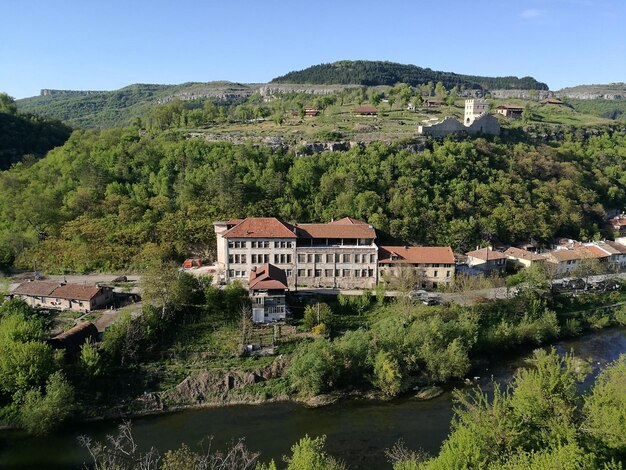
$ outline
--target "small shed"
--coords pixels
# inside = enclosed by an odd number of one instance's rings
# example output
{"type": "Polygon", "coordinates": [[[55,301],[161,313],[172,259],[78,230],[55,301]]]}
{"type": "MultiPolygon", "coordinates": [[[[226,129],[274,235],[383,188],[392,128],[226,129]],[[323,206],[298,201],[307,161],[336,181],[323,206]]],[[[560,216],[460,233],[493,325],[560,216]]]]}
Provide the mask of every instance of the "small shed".
{"type": "Polygon", "coordinates": [[[305,116],[308,117],[315,117],[319,115],[320,113],[319,109],[307,107],[306,109],[305,107],[305,116]]]}
{"type": "Polygon", "coordinates": [[[378,112],[378,110],[374,107],[370,105],[363,105],[353,111],[353,113],[358,115],[365,116],[377,116],[378,112]]]}
{"type": "Polygon", "coordinates": [[[64,349],[74,353],[78,352],[83,344],[88,341],[97,341],[99,333],[97,327],[91,322],[82,322],[70,329],[48,340],[48,344],[55,349],[64,349]]]}
{"type": "Polygon", "coordinates": [[[201,258],[195,257],[191,258],[189,258],[184,261],[182,265],[183,269],[190,269],[196,267],[200,267],[202,266],[202,262],[201,258]]]}

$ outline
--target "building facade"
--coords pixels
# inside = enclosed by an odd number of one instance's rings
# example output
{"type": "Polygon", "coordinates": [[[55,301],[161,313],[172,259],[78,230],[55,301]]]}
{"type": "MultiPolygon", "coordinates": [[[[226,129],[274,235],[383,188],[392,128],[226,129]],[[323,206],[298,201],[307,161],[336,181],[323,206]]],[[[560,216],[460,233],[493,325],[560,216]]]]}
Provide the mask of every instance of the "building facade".
{"type": "Polygon", "coordinates": [[[453,281],[455,272],[455,260],[451,247],[419,247],[397,246],[381,246],[379,250],[379,279],[391,285],[409,269],[420,277],[421,288],[436,288],[441,285],[448,285],[453,281]]]}
{"type": "Polygon", "coordinates": [[[38,281],[22,282],[9,295],[13,298],[19,298],[23,300],[32,307],[39,308],[46,308],[60,310],[72,310],[82,312],[86,312],[106,306],[113,298],[114,294],[112,288],[103,286],[72,284],[38,281]]]}
{"type": "Polygon", "coordinates": [[[261,266],[252,268],[249,279],[249,288],[252,307],[252,319],[254,322],[263,323],[279,321],[284,321],[287,315],[287,308],[285,294],[288,287],[285,271],[271,264],[265,264],[261,266]]]}
{"type": "Polygon", "coordinates": [[[376,235],[374,228],[369,224],[346,217],[326,224],[304,224],[292,225],[275,218],[253,218],[214,223],[217,241],[218,267],[218,280],[226,282],[236,279],[246,282],[253,268],[265,264],[270,263],[285,271],[287,281],[290,287],[298,287],[374,288],[377,281],[377,247],[375,243],[376,235]]]}

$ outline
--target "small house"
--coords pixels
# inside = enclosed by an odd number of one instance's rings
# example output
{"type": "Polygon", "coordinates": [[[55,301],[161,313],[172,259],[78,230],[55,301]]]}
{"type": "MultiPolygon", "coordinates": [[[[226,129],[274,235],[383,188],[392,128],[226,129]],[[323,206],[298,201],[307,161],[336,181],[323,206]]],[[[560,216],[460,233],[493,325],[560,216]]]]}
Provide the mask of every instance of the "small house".
{"type": "Polygon", "coordinates": [[[502,274],[505,272],[507,255],[502,252],[493,250],[491,246],[485,248],[479,249],[466,253],[468,266],[477,269],[481,270],[487,274],[502,274]]]}
{"type": "Polygon", "coordinates": [[[434,108],[444,106],[448,103],[442,100],[437,100],[425,99],[423,103],[424,107],[429,108],[434,108]]]}
{"type": "Polygon", "coordinates": [[[354,114],[362,116],[377,116],[378,114],[378,110],[374,107],[370,105],[363,105],[353,111],[354,114]]]}
{"type": "Polygon", "coordinates": [[[447,247],[387,246],[380,246],[379,251],[379,272],[382,279],[389,280],[400,275],[403,268],[411,268],[422,276],[421,288],[435,288],[440,285],[447,285],[453,280],[455,271],[455,259],[451,248],[447,247]]]}
{"type": "Polygon", "coordinates": [[[305,107],[305,116],[308,117],[315,117],[319,115],[320,113],[319,109],[315,108],[311,108],[307,107],[306,109],[305,107]]]}
{"type": "Polygon", "coordinates": [[[521,119],[524,108],[520,106],[501,105],[496,108],[496,113],[508,118],[513,119],[521,119]]]}
{"type": "Polygon", "coordinates": [[[71,310],[83,312],[88,312],[94,309],[103,307],[113,299],[113,289],[105,286],[60,283],[41,281],[28,281],[22,283],[8,294],[13,298],[19,298],[24,300],[28,305],[38,308],[48,308],[60,310],[71,310]]]}
{"type": "Polygon", "coordinates": [[[249,279],[249,290],[252,303],[252,318],[254,322],[261,323],[265,323],[285,320],[287,311],[285,293],[288,288],[287,279],[285,271],[271,264],[265,264],[260,266],[254,267],[251,271],[249,279]]]}
{"type": "Polygon", "coordinates": [[[72,353],[78,353],[85,342],[97,342],[99,334],[97,327],[91,322],[82,322],[70,329],[48,340],[48,344],[55,349],[64,349],[72,353]]]}
{"type": "Polygon", "coordinates": [[[533,252],[518,248],[514,247],[510,247],[503,252],[505,254],[510,262],[518,267],[529,267],[535,264],[541,263],[545,262],[546,258],[539,254],[533,252]]]}
{"type": "Polygon", "coordinates": [[[547,262],[551,263],[558,275],[568,275],[582,265],[585,260],[591,260],[595,259],[599,260],[608,258],[608,254],[604,253],[600,253],[596,250],[592,250],[584,246],[577,246],[570,249],[559,249],[546,253],[547,262]]]}
{"type": "Polygon", "coordinates": [[[201,258],[195,257],[191,258],[187,258],[183,263],[182,266],[184,269],[190,269],[200,267],[202,266],[202,262],[201,258]]]}

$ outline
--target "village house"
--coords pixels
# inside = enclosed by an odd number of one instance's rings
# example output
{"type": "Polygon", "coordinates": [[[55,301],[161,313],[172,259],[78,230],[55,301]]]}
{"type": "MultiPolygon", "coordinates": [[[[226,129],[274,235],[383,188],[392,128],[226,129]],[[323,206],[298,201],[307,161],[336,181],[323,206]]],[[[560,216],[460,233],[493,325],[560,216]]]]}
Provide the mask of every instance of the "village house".
{"type": "Polygon", "coordinates": [[[545,256],[529,251],[522,249],[514,247],[508,247],[504,252],[504,254],[513,265],[517,267],[529,267],[533,265],[533,264],[544,263],[546,259],[545,256]]]}
{"type": "Polygon", "coordinates": [[[319,115],[320,113],[319,109],[315,108],[308,107],[304,109],[305,113],[305,116],[308,117],[315,117],[319,115]]]}
{"type": "Polygon", "coordinates": [[[218,280],[228,282],[234,279],[246,280],[254,266],[271,263],[285,271],[289,286],[351,288],[374,288],[377,280],[377,247],[375,243],[376,233],[373,227],[369,224],[346,217],[326,224],[302,224],[292,225],[275,218],[253,218],[214,223],[217,241],[218,269],[219,273],[218,280]]]}
{"type": "Polygon", "coordinates": [[[611,268],[617,270],[626,270],[626,246],[623,245],[614,241],[605,240],[607,241],[601,241],[585,244],[588,248],[604,258],[606,255],[606,260],[610,267],[611,268]]]}
{"type": "Polygon", "coordinates": [[[442,100],[437,100],[425,99],[423,103],[424,107],[428,108],[432,108],[444,106],[448,103],[442,100]]]}
{"type": "Polygon", "coordinates": [[[505,254],[499,251],[495,251],[491,246],[485,248],[479,249],[466,253],[468,266],[472,268],[478,269],[489,275],[498,274],[504,274],[506,267],[506,260],[509,258],[505,254]]]}
{"type": "Polygon", "coordinates": [[[436,288],[441,285],[447,285],[452,282],[455,272],[455,260],[451,247],[380,246],[378,255],[379,277],[381,281],[393,283],[393,279],[401,276],[404,269],[414,270],[422,276],[421,288],[436,288]]]}
{"type": "Polygon", "coordinates": [[[360,116],[377,116],[378,114],[378,110],[374,107],[370,105],[363,105],[354,110],[353,113],[360,116]]]}
{"type": "Polygon", "coordinates": [[[257,267],[253,267],[250,273],[249,282],[249,288],[252,307],[252,319],[254,322],[263,323],[285,320],[287,312],[285,293],[288,288],[287,277],[285,271],[271,264],[264,264],[257,267]]]}
{"type": "Polygon", "coordinates": [[[612,218],[609,222],[614,231],[620,236],[626,236],[626,214],[621,214],[612,218]]]}
{"type": "Polygon", "coordinates": [[[584,246],[577,246],[570,249],[557,249],[551,252],[545,253],[546,261],[551,264],[557,275],[569,275],[580,267],[581,267],[585,260],[591,260],[595,259],[599,260],[609,258],[605,252],[601,254],[584,246]]]}
{"type": "Polygon", "coordinates": [[[521,119],[524,108],[520,106],[501,105],[496,108],[496,113],[497,113],[511,119],[521,119]]]}
{"type": "Polygon", "coordinates": [[[19,298],[23,300],[32,307],[41,308],[47,308],[61,310],[71,310],[83,312],[88,312],[94,309],[106,306],[113,298],[113,292],[112,288],[103,286],[91,285],[70,284],[44,281],[28,281],[22,283],[13,290],[10,294],[10,298],[19,298]]]}

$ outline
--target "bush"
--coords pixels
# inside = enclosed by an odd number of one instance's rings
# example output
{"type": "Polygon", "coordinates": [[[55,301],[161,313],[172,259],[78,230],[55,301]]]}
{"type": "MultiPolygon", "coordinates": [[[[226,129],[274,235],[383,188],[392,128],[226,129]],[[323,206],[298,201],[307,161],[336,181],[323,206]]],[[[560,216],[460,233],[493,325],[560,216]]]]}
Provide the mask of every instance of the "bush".
{"type": "Polygon", "coordinates": [[[21,421],[23,425],[30,433],[37,434],[45,434],[62,424],[72,413],[74,408],[74,390],[71,384],[65,378],[61,372],[54,372],[48,379],[45,389],[45,395],[42,395],[40,390],[35,388],[28,391],[25,396],[24,402],[21,409],[21,421]]]}

